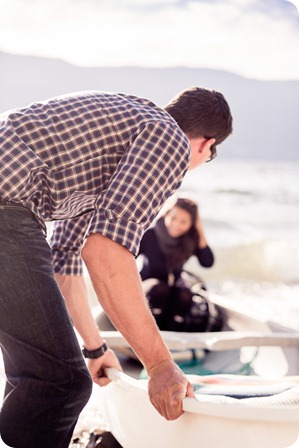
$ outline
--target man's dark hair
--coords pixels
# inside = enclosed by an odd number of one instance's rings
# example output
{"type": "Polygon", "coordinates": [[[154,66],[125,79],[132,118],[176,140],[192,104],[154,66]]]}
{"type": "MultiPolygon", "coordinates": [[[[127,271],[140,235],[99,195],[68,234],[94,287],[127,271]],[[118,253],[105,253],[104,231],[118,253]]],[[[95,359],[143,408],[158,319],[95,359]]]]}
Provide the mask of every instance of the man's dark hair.
{"type": "Polygon", "coordinates": [[[175,120],[184,133],[190,138],[196,138],[201,136],[216,139],[216,145],[224,141],[232,132],[232,118],[229,106],[223,95],[216,91],[200,87],[192,87],[181,92],[175,97],[164,108],[175,120]]]}

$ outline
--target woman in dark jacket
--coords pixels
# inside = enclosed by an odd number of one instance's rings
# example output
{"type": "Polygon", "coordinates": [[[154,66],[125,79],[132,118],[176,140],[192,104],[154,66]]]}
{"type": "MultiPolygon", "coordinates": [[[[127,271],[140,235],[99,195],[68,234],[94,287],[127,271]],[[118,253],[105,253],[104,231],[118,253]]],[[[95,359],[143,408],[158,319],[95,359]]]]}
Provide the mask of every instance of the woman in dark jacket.
{"type": "Polygon", "coordinates": [[[141,241],[139,255],[143,255],[143,264],[140,274],[142,278],[144,290],[148,299],[150,307],[160,329],[164,330],[185,331],[190,331],[186,326],[186,319],[194,303],[193,294],[187,285],[182,275],[183,266],[191,256],[196,256],[200,264],[207,268],[212,266],[214,262],[214,256],[206,241],[198,211],[197,205],[189,199],[179,198],[171,208],[156,222],[155,226],[146,231],[141,241]]]}

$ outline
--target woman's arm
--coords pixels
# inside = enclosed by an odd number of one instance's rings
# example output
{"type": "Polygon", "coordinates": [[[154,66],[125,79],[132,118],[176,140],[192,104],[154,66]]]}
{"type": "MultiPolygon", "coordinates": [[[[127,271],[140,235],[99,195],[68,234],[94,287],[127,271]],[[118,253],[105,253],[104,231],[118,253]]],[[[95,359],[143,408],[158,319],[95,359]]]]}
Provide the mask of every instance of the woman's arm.
{"type": "Polygon", "coordinates": [[[208,244],[204,233],[202,224],[199,213],[197,212],[196,228],[199,235],[199,248],[202,249],[208,246],[208,244]]]}
{"type": "Polygon", "coordinates": [[[203,228],[199,213],[197,213],[197,217],[196,226],[199,237],[199,245],[195,252],[195,254],[197,257],[201,265],[205,267],[211,267],[214,263],[214,256],[212,251],[208,245],[203,228]]]}

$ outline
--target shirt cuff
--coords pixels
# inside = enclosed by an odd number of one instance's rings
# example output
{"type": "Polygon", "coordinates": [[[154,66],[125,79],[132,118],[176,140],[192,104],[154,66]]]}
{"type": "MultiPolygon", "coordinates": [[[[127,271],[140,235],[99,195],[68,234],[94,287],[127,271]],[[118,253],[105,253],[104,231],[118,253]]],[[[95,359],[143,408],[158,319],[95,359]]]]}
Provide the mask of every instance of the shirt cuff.
{"type": "Polygon", "coordinates": [[[125,247],[135,256],[138,254],[140,242],[144,232],[144,228],[139,224],[133,221],[130,221],[123,217],[115,216],[112,210],[97,210],[94,214],[91,220],[86,236],[96,233],[99,233],[104,236],[109,238],[125,247]]]}
{"type": "Polygon", "coordinates": [[[54,268],[54,272],[58,274],[65,275],[83,275],[83,262],[80,253],[68,252],[66,251],[52,250],[52,256],[54,268]]]}

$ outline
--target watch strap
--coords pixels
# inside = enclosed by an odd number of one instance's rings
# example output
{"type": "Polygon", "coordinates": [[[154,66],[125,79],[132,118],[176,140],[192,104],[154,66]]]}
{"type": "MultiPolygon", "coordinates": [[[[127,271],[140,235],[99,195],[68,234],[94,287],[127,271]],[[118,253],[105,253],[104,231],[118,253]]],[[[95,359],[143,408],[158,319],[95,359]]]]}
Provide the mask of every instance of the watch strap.
{"type": "Polygon", "coordinates": [[[108,347],[106,343],[104,341],[104,344],[100,347],[94,350],[89,350],[84,347],[83,346],[82,352],[84,357],[90,359],[96,359],[104,355],[104,354],[108,349],[108,347]]]}

